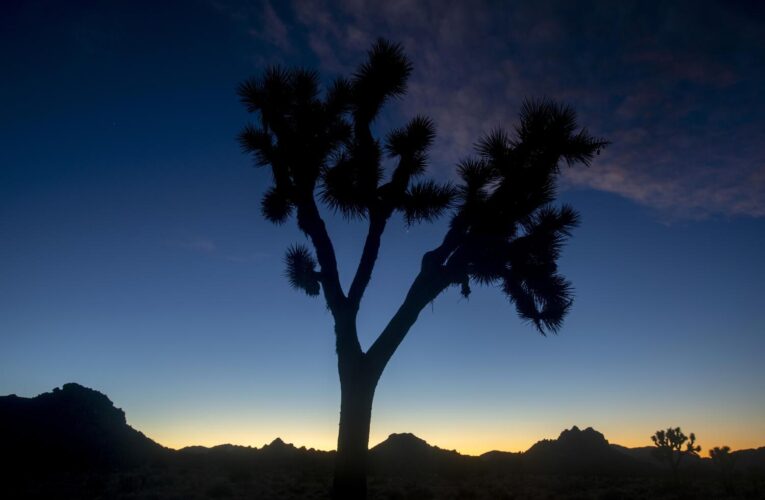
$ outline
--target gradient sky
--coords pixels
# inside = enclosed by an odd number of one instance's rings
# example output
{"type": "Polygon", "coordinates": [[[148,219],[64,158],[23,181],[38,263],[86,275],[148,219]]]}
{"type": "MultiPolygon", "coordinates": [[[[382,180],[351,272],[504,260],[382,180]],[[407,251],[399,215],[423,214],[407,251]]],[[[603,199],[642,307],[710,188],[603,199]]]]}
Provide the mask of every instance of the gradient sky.
{"type": "MultiPolygon", "coordinates": [[[[765,9],[760,2],[498,2],[320,1],[48,2],[11,0],[0,5],[0,329],[0,394],[35,395],[72,380],[101,391],[126,411],[129,423],[166,446],[231,443],[260,446],[278,436],[297,444],[329,449],[335,447],[339,401],[331,318],[323,303],[291,290],[283,277],[282,258],[286,246],[304,239],[292,224],[277,228],[261,220],[258,204],[270,177],[241,152],[234,138],[249,118],[235,96],[236,84],[273,64],[311,66],[328,78],[351,72],[378,35],[403,43],[415,67],[408,96],[392,105],[376,124],[381,133],[416,113],[429,113],[439,128],[430,172],[447,180],[481,134],[500,124],[512,126],[523,97],[553,97],[572,105],[591,132],[614,141],[592,167],[566,170],[561,198],[581,211],[582,222],[564,253],[560,267],[576,286],[577,300],[559,336],[543,337],[519,320],[499,290],[476,288],[468,301],[451,289],[424,311],[388,367],[378,387],[372,423],[372,445],[393,432],[412,432],[434,444],[472,454],[494,449],[522,450],[573,425],[594,426],[613,443],[648,446],[652,432],[671,425],[695,432],[704,450],[721,445],[742,448],[765,445],[765,100],[761,97],[765,73],[765,9]]],[[[422,252],[438,244],[446,223],[406,228],[398,219],[387,230],[380,261],[360,316],[362,343],[367,347],[395,309],[416,272],[422,252]]],[[[360,251],[363,226],[329,218],[346,285],[360,251]]]]}

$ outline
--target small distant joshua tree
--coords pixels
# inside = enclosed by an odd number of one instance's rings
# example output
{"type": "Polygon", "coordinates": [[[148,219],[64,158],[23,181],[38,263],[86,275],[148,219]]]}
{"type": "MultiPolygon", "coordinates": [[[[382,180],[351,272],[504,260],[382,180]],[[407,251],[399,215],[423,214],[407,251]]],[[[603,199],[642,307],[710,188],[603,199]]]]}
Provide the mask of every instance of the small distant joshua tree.
{"type": "Polygon", "coordinates": [[[701,451],[701,447],[695,444],[695,434],[691,432],[688,437],[682,432],[680,427],[672,428],[671,427],[665,430],[658,430],[651,438],[657,448],[653,451],[657,458],[668,463],[672,472],[673,478],[677,480],[677,473],[680,462],[685,454],[696,455],[701,451]]]}
{"type": "Polygon", "coordinates": [[[709,455],[713,462],[719,470],[723,486],[728,493],[731,493],[733,488],[733,472],[735,465],[735,457],[730,454],[730,449],[727,445],[722,447],[715,447],[709,451],[709,455]]]}

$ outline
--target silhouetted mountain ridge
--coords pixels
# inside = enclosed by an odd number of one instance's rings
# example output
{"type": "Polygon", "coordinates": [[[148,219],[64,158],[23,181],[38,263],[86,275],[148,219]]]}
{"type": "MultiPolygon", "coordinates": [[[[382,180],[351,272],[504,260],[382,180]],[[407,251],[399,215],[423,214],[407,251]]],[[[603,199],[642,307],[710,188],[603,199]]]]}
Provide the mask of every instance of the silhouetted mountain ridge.
{"type": "Polygon", "coordinates": [[[92,469],[130,466],[161,457],[169,451],[128,425],[123,411],[115,407],[108,397],[99,392],[74,383],[69,383],[61,387],[33,398],[24,398],[13,395],[0,397],[0,441],[9,455],[14,457],[13,467],[22,468],[32,466],[44,469],[47,465],[73,469],[83,468],[92,469]]]}
{"type": "MultiPolygon", "coordinates": [[[[19,470],[32,467],[38,470],[47,468],[94,469],[130,467],[159,459],[194,465],[226,464],[244,469],[248,467],[327,469],[331,467],[334,452],[299,448],[278,438],[260,448],[227,444],[212,447],[192,446],[175,451],[164,448],[128,425],[123,411],[115,407],[105,394],[70,382],[59,389],[31,398],[23,398],[13,395],[0,397],[0,436],[7,456],[14,457],[13,465],[19,470]]],[[[603,434],[590,427],[584,429],[575,426],[561,432],[558,438],[541,440],[522,453],[492,451],[476,457],[437,447],[410,433],[393,434],[369,450],[371,473],[402,475],[433,473],[450,476],[485,470],[547,474],[564,474],[587,475],[652,473],[663,467],[652,454],[653,447],[627,448],[609,443],[603,434]]],[[[740,466],[765,469],[765,447],[757,449],[732,452],[740,466]]],[[[709,459],[690,457],[685,462],[687,467],[709,467],[709,459]]]]}
{"type": "Polygon", "coordinates": [[[373,473],[404,475],[420,475],[424,473],[435,473],[449,475],[459,474],[474,469],[477,464],[475,457],[462,455],[454,450],[446,450],[429,444],[424,440],[410,433],[393,433],[384,441],[371,448],[369,456],[370,468],[373,473]]]}
{"type": "Polygon", "coordinates": [[[612,448],[603,434],[589,427],[583,430],[574,425],[571,429],[562,431],[557,440],[543,440],[536,443],[523,454],[523,462],[525,469],[538,472],[586,474],[619,474],[629,472],[633,473],[646,472],[647,465],[612,448]]]}

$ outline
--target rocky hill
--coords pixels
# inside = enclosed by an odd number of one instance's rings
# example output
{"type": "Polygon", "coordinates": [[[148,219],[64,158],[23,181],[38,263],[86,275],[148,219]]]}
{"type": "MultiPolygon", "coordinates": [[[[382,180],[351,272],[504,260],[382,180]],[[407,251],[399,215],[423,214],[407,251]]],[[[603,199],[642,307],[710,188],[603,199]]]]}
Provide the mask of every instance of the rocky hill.
{"type": "Polygon", "coordinates": [[[7,466],[14,469],[43,471],[47,470],[108,469],[133,466],[169,455],[169,451],[128,425],[123,411],[115,406],[104,394],[74,383],[70,383],[30,399],[13,395],[0,397],[0,442],[6,457],[14,457],[7,466]]]}
{"type": "Polygon", "coordinates": [[[543,440],[538,442],[523,454],[523,464],[526,470],[539,473],[572,474],[608,474],[643,473],[650,472],[652,466],[627,455],[611,447],[609,443],[601,433],[589,427],[583,430],[574,425],[571,429],[565,430],[560,434],[557,440],[543,440]]]}
{"type": "MultiPolygon", "coordinates": [[[[24,398],[13,395],[0,397],[0,442],[5,456],[11,458],[3,472],[7,475],[69,471],[127,470],[144,464],[157,463],[200,470],[212,468],[223,469],[245,475],[254,470],[299,470],[329,473],[335,453],[293,446],[278,438],[261,448],[230,445],[222,445],[210,448],[194,446],[175,451],[164,448],[127,424],[124,412],[115,406],[104,394],[71,382],[61,388],[32,398],[24,398]]],[[[412,434],[392,434],[383,442],[371,448],[369,458],[370,472],[377,475],[414,476],[426,474],[453,477],[485,472],[505,474],[604,475],[639,475],[663,473],[662,464],[654,458],[651,447],[627,448],[609,443],[601,433],[589,427],[583,430],[575,426],[562,432],[557,439],[539,441],[523,453],[494,451],[475,457],[433,446],[412,434]]],[[[765,470],[765,448],[732,452],[738,468],[765,470]]],[[[684,466],[699,471],[713,471],[711,460],[689,456],[684,466]]]]}
{"type": "Polygon", "coordinates": [[[370,472],[377,474],[387,474],[414,476],[426,474],[440,474],[447,475],[464,474],[474,471],[479,465],[477,458],[460,454],[453,450],[445,450],[430,444],[409,432],[400,434],[392,434],[384,441],[370,449],[369,461],[370,465],[370,472]]]}

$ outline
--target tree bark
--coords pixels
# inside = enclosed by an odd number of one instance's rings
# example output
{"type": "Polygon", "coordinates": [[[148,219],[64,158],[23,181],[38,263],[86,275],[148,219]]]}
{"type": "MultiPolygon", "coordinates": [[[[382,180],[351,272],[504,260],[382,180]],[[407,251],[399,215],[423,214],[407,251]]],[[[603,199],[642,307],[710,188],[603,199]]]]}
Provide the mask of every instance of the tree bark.
{"type": "Polygon", "coordinates": [[[367,486],[367,458],[372,406],[376,382],[368,376],[362,364],[358,364],[355,370],[340,370],[341,394],[341,407],[338,440],[333,487],[333,499],[338,500],[366,500],[367,486]]]}
{"type": "Polygon", "coordinates": [[[362,352],[358,339],[355,322],[356,304],[351,305],[352,309],[336,313],[335,334],[341,392],[341,408],[334,480],[332,492],[334,500],[365,500],[367,492],[367,461],[372,405],[376,386],[388,362],[409,330],[424,306],[449,285],[448,275],[438,272],[439,263],[431,264],[426,257],[421,271],[415,279],[402,305],[366,354],[362,352]]]}

